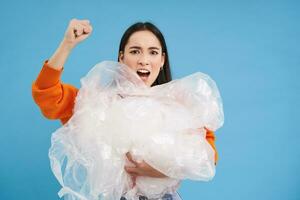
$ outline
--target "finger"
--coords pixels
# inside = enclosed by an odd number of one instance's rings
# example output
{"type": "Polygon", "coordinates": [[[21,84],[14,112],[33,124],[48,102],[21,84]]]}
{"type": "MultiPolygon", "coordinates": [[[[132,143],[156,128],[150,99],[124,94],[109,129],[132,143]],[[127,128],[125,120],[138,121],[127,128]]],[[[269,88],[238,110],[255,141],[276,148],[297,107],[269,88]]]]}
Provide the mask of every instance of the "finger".
{"type": "MultiPolygon", "coordinates": [[[[80,25],[79,25],[75,27],[74,30],[74,34],[76,37],[76,38],[84,35],[87,34],[91,33],[91,29],[88,27],[80,25]]],[[[85,38],[88,36],[83,37],[85,38]]]]}
{"type": "Polygon", "coordinates": [[[129,161],[135,164],[135,165],[139,165],[138,164],[137,162],[133,160],[132,156],[129,151],[128,153],[127,151],[126,155],[129,161]]]}
{"type": "Polygon", "coordinates": [[[81,35],[76,38],[78,41],[79,42],[83,41],[84,40],[88,37],[89,37],[89,34],[85,34],[81,35]]]}
{"type": "Polygon", "coordinates": [[[139,174],[139,170],[135,167],[128,167],[126,166],[124,167],[126,172],[130,174],[132,176],[138,176],[139,174]]]}
{"type": "Polygon", "coordinates": [[[132,179],[133,186],[134,188],[136,184],[136,180],[137,176],[133,176],[131,177],[132,179]]]}
{"type": "Polygon", "coordinates": [[[73,31],[76,37],[78,37],[83,34],[83,27],[79,25],[75,25],[73,28],[73,31]]]}
{"type": "Polygon", "coordinates": [[[83,24],[88,25],[90,24],[90,21],[88,20],[80,20],[79,22],[83,24]]]}
{"type": "Polygon", "coordinates": [[[78,25],[83,29],[83,34],[84,34],[92,32],[92,26],[88,24],[81,23],[79,24],[75,24],[78,25]]]}
{"type": "Polygon", "coordinates": [[[85,34],[92,32],[92,27],[90,26],[84,26],[83,31],[84,35],[85,34]]]}
{"type": "Polygon", "coordinates": [[[72,18],[74,19],[71,19],[70,23],[79,23],[88,24],[91,22],[87,19],[83,19],[81,20],[76,18],[72,18]]]}

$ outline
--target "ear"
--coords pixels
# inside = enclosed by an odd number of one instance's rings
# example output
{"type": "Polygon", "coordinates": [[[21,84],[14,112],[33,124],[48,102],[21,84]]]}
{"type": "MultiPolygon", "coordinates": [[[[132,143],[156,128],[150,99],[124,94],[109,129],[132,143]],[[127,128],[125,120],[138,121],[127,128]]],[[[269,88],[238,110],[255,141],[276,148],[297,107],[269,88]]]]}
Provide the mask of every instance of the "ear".
{"type": "Polygon", "coordinates": [[[120,63],[124,63],[123,58],[124,60],[124,55],[123,51],[120,51],[119,54],[119,61],[120,63]]]}
{"type": "Polygon", "coordinates": [[[165,60],[165,53],[163,51],[161,59],[161,66],[164,66],[165,60]]]}

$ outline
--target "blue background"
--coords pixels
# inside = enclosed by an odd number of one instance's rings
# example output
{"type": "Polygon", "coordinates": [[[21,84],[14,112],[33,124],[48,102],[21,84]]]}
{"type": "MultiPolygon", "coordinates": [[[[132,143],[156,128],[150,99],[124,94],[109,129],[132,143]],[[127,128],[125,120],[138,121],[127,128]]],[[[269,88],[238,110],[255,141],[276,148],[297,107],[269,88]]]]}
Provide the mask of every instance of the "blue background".
{"type": "Polygon", "coordinates": [[[177,78],[199,71],[209,74],[217,83],[223,99],[225,116],[225,125],[216,133],[219,158],[216,177],[210,182],[184,181],[179,191],[184,200],[215,199],[247,200],[284,199],[293,200],[300,199],[300,133],[299,129],[300,83],[297,79],[300,74],[300,1],[157,1],[80,1],[76,0],[38,1],[14,1],[2,0],[0,4],[1,29],[0,34],[0,66],[2,91],[0,101],[1,116],[0,147],[0,200],[33,199],[53,200],[58,198],[57,193],[60,187],[50,169],[48,155],[51,133],[60,126],[59,121],[45,120],[31,97],[31,85],[37,76],[44,61],[52,55],[63,37],[66,28],[72,18],[89,19],[94,28],[92,36],[75,48],[64,67],[63,81],[79,87],[80,77],[84,76],[93,65],[104,60],[116,60],[120,38],[127,27],[137,21],[151,21],[159,27],[165,36],[169,51],[173,76],[177,78]]]}

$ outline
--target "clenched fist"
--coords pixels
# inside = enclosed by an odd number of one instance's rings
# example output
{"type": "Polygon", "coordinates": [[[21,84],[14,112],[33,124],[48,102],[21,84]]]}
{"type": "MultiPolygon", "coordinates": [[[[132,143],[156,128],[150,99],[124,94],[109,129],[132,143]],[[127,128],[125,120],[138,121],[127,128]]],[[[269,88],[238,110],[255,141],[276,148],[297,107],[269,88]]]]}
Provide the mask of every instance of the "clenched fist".
{"type": "Polygon", "coordinates": [[[89,20],[84,20],[72,19],[69,23],[68,27],[65,33],[63,41],[70,49],[72,49],[80,42],[84,40],[88,37],[89,37],[92,31],[92,27],[90,24],[89,20]]]}

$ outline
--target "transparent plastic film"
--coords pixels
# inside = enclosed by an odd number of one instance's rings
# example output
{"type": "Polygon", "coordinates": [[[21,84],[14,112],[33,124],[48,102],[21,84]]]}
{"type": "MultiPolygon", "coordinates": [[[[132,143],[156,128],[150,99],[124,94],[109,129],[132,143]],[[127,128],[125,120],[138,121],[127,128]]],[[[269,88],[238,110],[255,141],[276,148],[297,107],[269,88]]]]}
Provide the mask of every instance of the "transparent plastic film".
{"type": "Polygon", "coordinates": [[[224,117],[221,97],[214,81],[204,74],[199,72],[191,75],[159,86],[147,87],[135,72],[125,65],[110,61],[105,61],[94,66],[86,76],[81,79],[81,87],[76,98],[73,116],[67,123],[52,134],[51,145],[49,156],[52,170],[62,187],[59,195],[69,200],[119,200],[122,196],[129,200],[139,199],[139,196],[145,196],[150,199],[158,199],[167,194],[174,194],[178,188],[181,180],[188,179],[203,181],[210,181],[215,176],[214,151],[206,140],[206,133],[205,128],[215,131],[223,125],[224,117]],[[139,176],[134,187],[130,175],[124,170],[124,166],[130,164],[126,156],[127,151],[131,153],[134,159],[138,162],[143,160],[153,167],[167,176],[166,178],[156,178],[139,176]]]}

